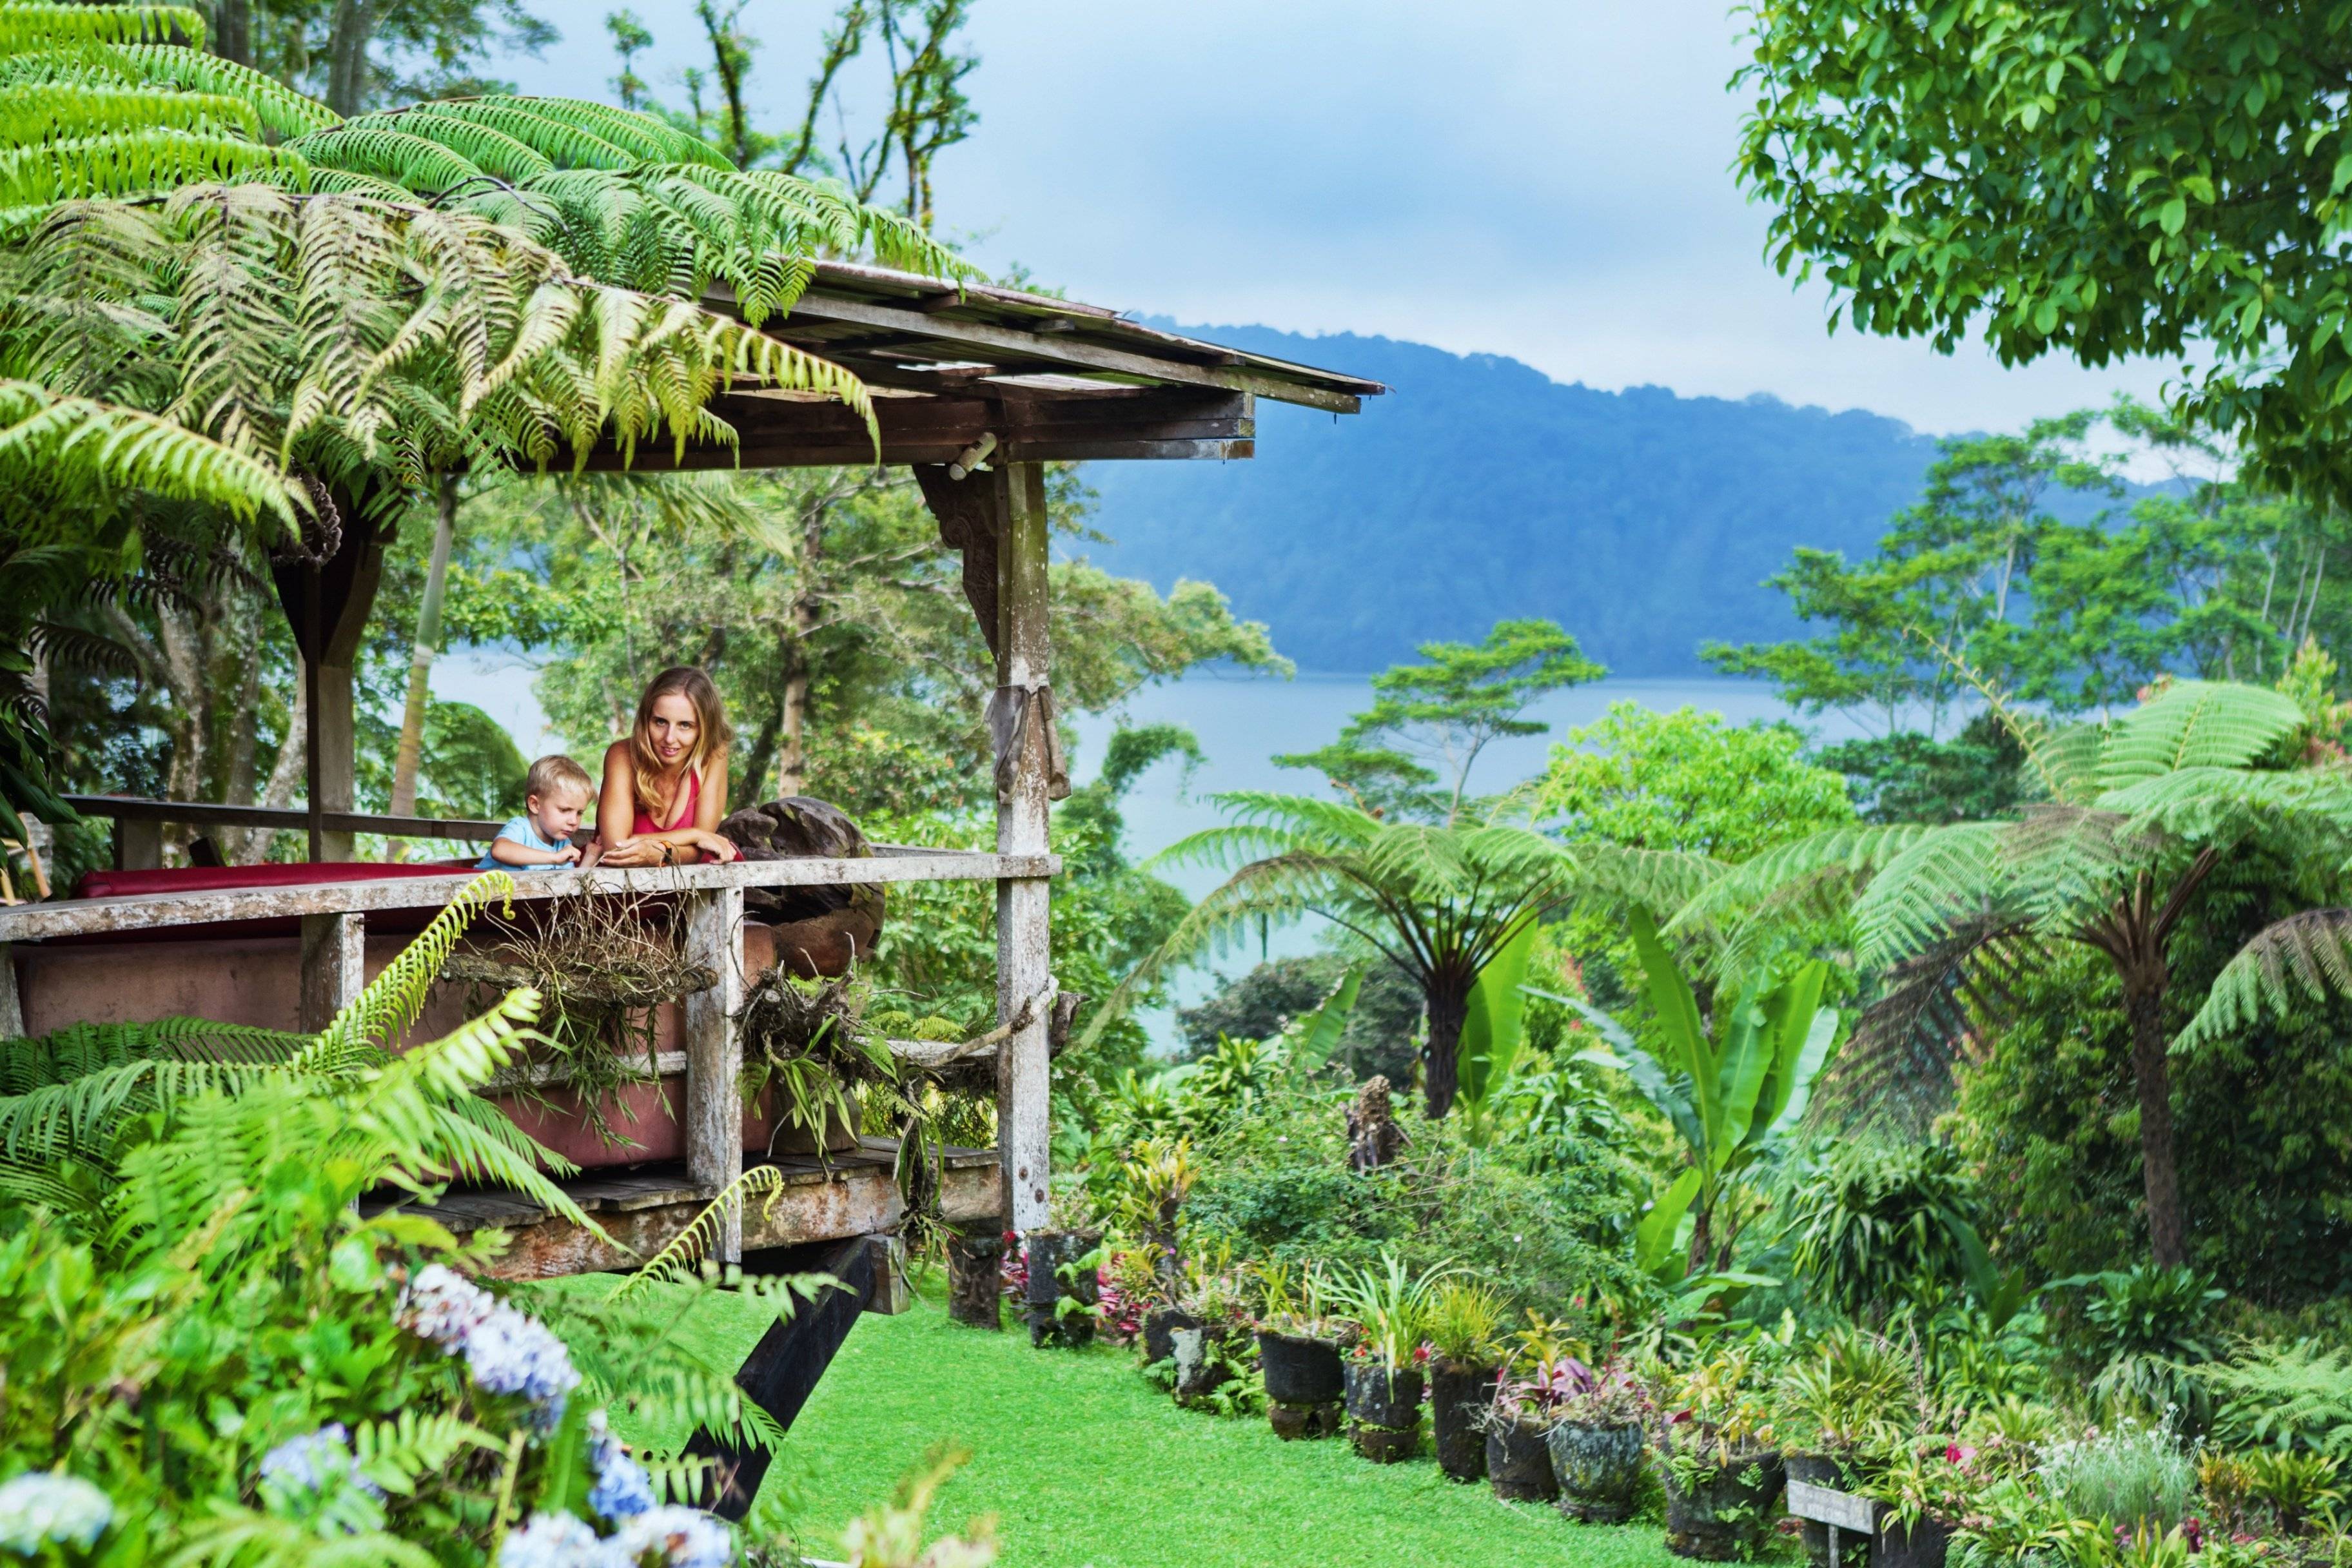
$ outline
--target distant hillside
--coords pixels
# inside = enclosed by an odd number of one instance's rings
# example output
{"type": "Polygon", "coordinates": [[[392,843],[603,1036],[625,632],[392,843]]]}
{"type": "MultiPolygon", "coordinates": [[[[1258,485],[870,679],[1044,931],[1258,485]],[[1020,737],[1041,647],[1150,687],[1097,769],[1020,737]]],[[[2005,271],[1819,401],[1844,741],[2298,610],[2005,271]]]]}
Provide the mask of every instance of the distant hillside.
{"type": "Polygon", "coordinates": [[[1307,671],[1363,672],[1385,668],[1432,637],[1476,638],[1497,617],[1535,614],[1560,621],[1618,675],[1666,677],[1699,670],[1698,643],[1784,637],[1799,628],[1777,593],[1758,586],[1801,543],[1867,553],[1894,511],[1916,499],[1934,443],[1890,417],[1791,407],[1774,399],[1684,398],[1653,386],[1612,393],[1558,384],[1517,361],[1350,335],[1312,338],[1256,328],[1196,329],[1215,341],[1379,379],[1394,389],[1345,419],[1260,401],[1258,458],[1235,464],[1134,462],[1091,465],[1086,476],[1102,496],[1098,525],[1118,542],[1090,552],[1102,565],[1166,588],[1180,576],[1206,578],[1224,589],[1242,616],[1269,623],[1277,647],[1307,671]]]}

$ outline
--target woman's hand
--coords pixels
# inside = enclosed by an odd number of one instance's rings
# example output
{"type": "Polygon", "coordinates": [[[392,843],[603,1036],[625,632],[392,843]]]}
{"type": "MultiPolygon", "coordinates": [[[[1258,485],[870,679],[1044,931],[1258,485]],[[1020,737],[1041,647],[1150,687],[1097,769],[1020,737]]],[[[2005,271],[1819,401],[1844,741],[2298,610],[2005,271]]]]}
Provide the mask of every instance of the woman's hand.
{"type": "Polygon", "coordinates": [[[663,863],[662,845],[649,838],[624,837],[613,842],[600,857],[600,863],[604,866],[623,868],[657,866],[663,863]]]}
{"type": "Polygon", "coordinates": [[[730,840],[718,834],[698,830],[690,842],[714,863],[725,863],[740,858],[740,850],[730,840]]]}

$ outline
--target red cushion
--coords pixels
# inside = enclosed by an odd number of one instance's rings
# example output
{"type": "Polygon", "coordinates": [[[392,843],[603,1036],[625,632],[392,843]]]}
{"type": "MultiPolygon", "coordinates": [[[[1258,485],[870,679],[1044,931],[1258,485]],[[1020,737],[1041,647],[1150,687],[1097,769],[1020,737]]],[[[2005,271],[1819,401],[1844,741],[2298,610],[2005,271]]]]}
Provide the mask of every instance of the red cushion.
{"type": "Polygon", "coordinates": [[[250,888],[296,886],[362,880],[440,876],[474,868],[474,860],[455,859],[415,863],[329,862],[267,863],[245,866],[188,867],[137,870],[100,870],[85,873],[76,885],[76,897],[92,899],[250,888]]]}

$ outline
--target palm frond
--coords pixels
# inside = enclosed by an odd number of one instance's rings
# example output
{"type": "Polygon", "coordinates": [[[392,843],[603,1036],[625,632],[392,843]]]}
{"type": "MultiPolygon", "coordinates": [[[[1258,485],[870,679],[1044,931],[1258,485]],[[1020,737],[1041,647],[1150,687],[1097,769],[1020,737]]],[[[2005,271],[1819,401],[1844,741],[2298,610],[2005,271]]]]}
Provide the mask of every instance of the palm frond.
{"type": "Polygon", "coordinates": [[[2271,924],[2247,942],[2217,976],[2198,1013],[2174,1039],[2172,1049],[2183,1052],[2304,1006],[2352,996],[2352,909],[2326,908],[2304,911],[2271,924]]]}
{"type": "Polygon", "coordinates": [[[2120,789],[2165,773],[2190,768],[2245,769],[2274,753],[2305,722],[2298,704],[2280,692],[2238,683],[2183,681],[2120,718],[2110,730],[2099,770],[2101,784],[2107,790],[2120,789]]]}

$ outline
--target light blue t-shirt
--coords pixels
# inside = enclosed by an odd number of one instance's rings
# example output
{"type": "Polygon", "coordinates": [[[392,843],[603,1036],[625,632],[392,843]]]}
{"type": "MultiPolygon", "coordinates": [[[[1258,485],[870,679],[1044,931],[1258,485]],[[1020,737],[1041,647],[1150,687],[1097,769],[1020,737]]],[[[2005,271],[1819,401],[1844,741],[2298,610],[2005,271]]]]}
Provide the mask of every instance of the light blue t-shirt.
{"type": "MultiPolygon", "coordinates": [[[[542,851],[560,851],[570,847],[569,840],[551,843],[541,836],[532,819],[526,814],[512,818],[501,827],[496,837],[542,851]]],[[[491,849],[486,849],[476,868],[530,872],[569,868],[563,863],[558,862],[529,866],[508,866],[497,859],[491,849]]]]}

